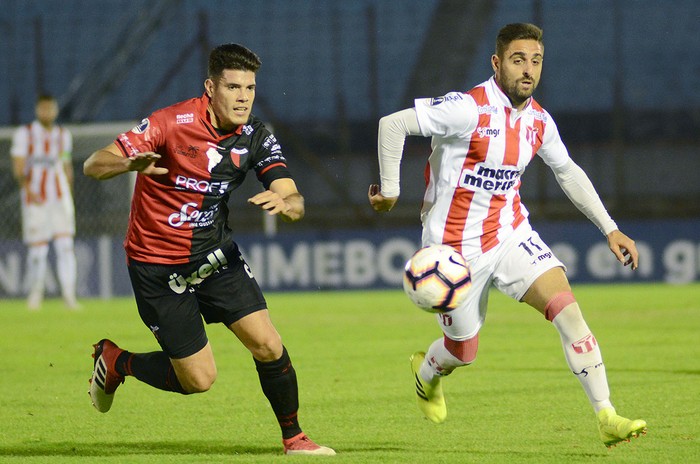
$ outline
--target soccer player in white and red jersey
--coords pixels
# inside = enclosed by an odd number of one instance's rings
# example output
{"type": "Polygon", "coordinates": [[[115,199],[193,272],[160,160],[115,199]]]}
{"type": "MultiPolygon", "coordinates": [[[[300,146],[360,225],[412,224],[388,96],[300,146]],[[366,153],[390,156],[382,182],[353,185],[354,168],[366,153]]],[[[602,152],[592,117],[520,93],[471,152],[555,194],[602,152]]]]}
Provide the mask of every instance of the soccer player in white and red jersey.
{"type": "Polygon", "coordinates": [[[544,53],[542,29],[530,24],[510,24],[499,30],[495,53],[491,59],[494,76],[466,93],[453,92],[437,98],[415,100],[415,107],[397,112],[382,118],[379,124],[378,145],[381,185],[370,185],[368,196],[373,209],[380,212],[390,211],[399,197],[399,171],[405,138],[410,135],[432,137],[432,150],[426,170],[427,185],[421,213],[423,245],[448,244],[460,251],[471,265],[472,285],[467,300],[456,310],[436,317],[444,336],[431,344],[426,353],[417,351],[411,358],[418,404],[426,417],[436,423],[445,421],[447,413],[440,379],[457,368],[471,364],[476,358],[479,331],[486,315],[489,286],[493,285],[505,294],[538,310],[558,329],[568,366],[579,380],[597,416],[601,439],[607,447],[646,432],[646,422],[618,416],[611,402],[605,369],[597,341],[587,326],[565,274],[565,267],[531,227],[519,193],[521,175],[536,154],[553,170],[560,186],[571,200],[606,236],[611,250],[622,264],[637,268],[638,254],[634,241],[618,230],[584,171],[571,160],[551,116],[531,97],[540,79],[544,53]]]}
{"type": "Polygon", "coordinates": [[[131,353],[104,338],[95,344],[93,373],[89,392],[94,406],[102,413],[111,408],[116,389],[128,375],[156,388],[183,394],[201,393],[209,390],[218,373],[203,322],[225,324],[252,354],[263,392],[269,401],[281,429],[284,454],[335,455],[334,449],[315,444],[301,429],[298,418],[298,383],[290,357],[270,319],[265,299],[251,271],[232,238],[228,222],[228,198],[252,170],[266,190],[248,199],[249,203],[290,222],[298,221],[304,214],[304,201],[289,171],[280,144],[260,120],[251,114],[256,91],[256,74],[261,64],[257,55],[239,44],[224,44],[211,50],[204,95],[156,111],[130,131],[119,135],[115,142],[93,153],[84,164],[84,174],[99,179],[106,179],[132,171],[138,172],[125,244],[129,273],[141,319],[157,339],[162,350],[148,353],[131,353]]]}
{"type": "Polygon", "coordinates": [[[57,101],[51,95],[40,95],[35,104],[36,120],[17,129],[13,136],[11,151],[13,162],[13,174],[21,189],[21,205],[23,225],[23,240],[28,247],[26,283],[28,290],[27,304],[30,310],[39,309],[43,302],[48,261],[49,242],[53,242],[56,259],[56,272],[65,306],[70,309],[78,309],[79,305],[76,299],[76,288],[77,268],[74,250],[75,216],[72,191],[73,185],[73,172],[71,160],[72,138],[68,129],[54,123],[59,113],[57,101]]]}

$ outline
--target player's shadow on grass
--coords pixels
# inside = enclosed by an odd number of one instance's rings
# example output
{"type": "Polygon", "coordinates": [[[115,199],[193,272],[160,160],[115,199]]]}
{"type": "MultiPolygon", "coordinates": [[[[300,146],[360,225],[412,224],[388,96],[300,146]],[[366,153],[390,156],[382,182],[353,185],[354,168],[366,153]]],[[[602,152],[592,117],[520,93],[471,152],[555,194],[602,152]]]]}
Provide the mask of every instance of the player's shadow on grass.
{"type": "Polygon", "coordinates": [[[0,445],[0,456],[28,457],[47,456],[72,456],[81,457],[96,456],[153,455],[259,455],[282,455],[282,446],[251,446],[210,441],[144,441],[142,442],[108,443],[87,443],[65,442],[20,445],[8,447],[0,445]]]}

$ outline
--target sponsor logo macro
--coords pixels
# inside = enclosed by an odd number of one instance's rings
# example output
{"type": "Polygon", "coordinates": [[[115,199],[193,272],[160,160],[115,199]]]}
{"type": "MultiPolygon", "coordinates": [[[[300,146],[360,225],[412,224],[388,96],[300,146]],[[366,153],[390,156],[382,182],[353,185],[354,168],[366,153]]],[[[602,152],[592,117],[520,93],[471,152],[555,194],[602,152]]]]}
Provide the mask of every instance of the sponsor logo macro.
{"type": "Polygon", "coordinates": [[[477,107],[478,114],[498,114],[498,107],[494,105],[483,105],[477,107]]]}
{"type": "Polygon", "coordinates": [[[497,137],[500,133],[501,130],[496,128],[478,127],[476,131],[480,138],[489,137],[497,137]]]}
{"type": "Polygon", "coordinates": [[[179,144],[175,148],[174,152],[178,155],[184,156],[193,159],[197,158],[199,151],[199,147],[191,144],[186,147],[186,149],[183,145],[179,144]]]}
{"type": "Polygon", "coordinates": [[[270,134],[263,142],[262,146],[273,154],[281,154],[281,147],[278,142],[274,135],[270,134]]]}
{"type": "Polygon", "coordinates": [[[184,204],[183,204],[179,212],[172,213],[168,218],[168,223],[173,227],[179,228],[184,226],[194,229],[194,228],[207,227],[213,224],[214,220],[219,209],[219,204],[214,205],[206,211],[202,211],[198,209],[198,204],[193,202],[189,202],[184,204]]]}
{"type": "Polygon", "coordinates": [[[438,105],[444,102],[459,101],[464,99],[462,95],[457,93],[453,93],[439,97],[431,98],[428,103],[432,106],[438,105]]]}
{"type": "Polygon", "coordinates": [[[187,113],[183,114],[177,114],[176,117],[176,124],[186,124],[193,123],[194,121],[194,113],[187,113]]]}
{"type": "Polygon", "coordinates": [[[190,285],[196,285],[202,283],[205,278],[216,272],[220,268],[225,269],[228,263],[227,259],[221,249],[217,249],[206,256],[207,263],[202,265],[189,276],[183,276],[176,273],[169,276],[169,286],[172,291],[178,294],[184,293],[190,285]]]}
{"type": "Polygon", "coordinates": [[[229,181],[217,182],[219,181],[210,181],[202,179],[198,179],[187,177],[183,175],[177,175],[175,181],[175,185],[178,190],[188,190],[206,194],[210,194],[223,195],[226,191],[229,185],[229,181]]]}
{"type": "Polygon", "coordinates": [[[459,186],[471,190],[481,190],[488,191],[495,194],[504,193],[514,187],[519,181],[520,171],[515,168],[489,168],[483,165],[476,165],[474,170],[463,170],[459,186]]]}

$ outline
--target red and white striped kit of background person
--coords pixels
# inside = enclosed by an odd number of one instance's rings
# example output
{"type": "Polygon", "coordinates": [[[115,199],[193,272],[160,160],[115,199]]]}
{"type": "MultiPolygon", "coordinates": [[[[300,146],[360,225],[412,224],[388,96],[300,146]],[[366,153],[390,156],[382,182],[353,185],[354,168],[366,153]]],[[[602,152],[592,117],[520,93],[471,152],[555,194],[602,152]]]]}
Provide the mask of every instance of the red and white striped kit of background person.
{"type": "Polygon", "coordinates": [[[53,242],[56,259],[56,272],[65,306],[70,309],[77,309],[79,305],[76,298],[77,264],[74,250],[75,216],[72,191],[73,175],[71,162],[72,136],[67,129],[55,124],[58,113],[58,106],[54,97],[42,95],[38,98],[35,109],[36,120],[17,129],[13,136],[11,152],[13,163],[13,173],[21,189],[23,240],[28,247],[25,289],[28,293],[28,308],[34,310],[39,309],[43,303],[48,265],[49,242],[53,242]]]}

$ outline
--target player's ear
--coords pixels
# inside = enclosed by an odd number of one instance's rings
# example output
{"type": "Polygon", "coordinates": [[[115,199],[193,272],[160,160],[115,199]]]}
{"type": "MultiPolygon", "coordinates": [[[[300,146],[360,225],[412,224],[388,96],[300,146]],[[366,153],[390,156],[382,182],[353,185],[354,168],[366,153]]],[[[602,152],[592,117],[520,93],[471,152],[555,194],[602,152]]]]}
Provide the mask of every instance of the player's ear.
{"type": "Polygon", "coordinates": [[[209,97],[212,97],[214,86],[214,82],[209,78],[207,78],[204,82],[204,87],[206,92],[209,97]]]}
{"type": "Polygon", "coordinates": [[[497,72],[500,62],[499,58],[495,53],[491,58],[491,62],[492,68],[494,72],[497,72]]]}

